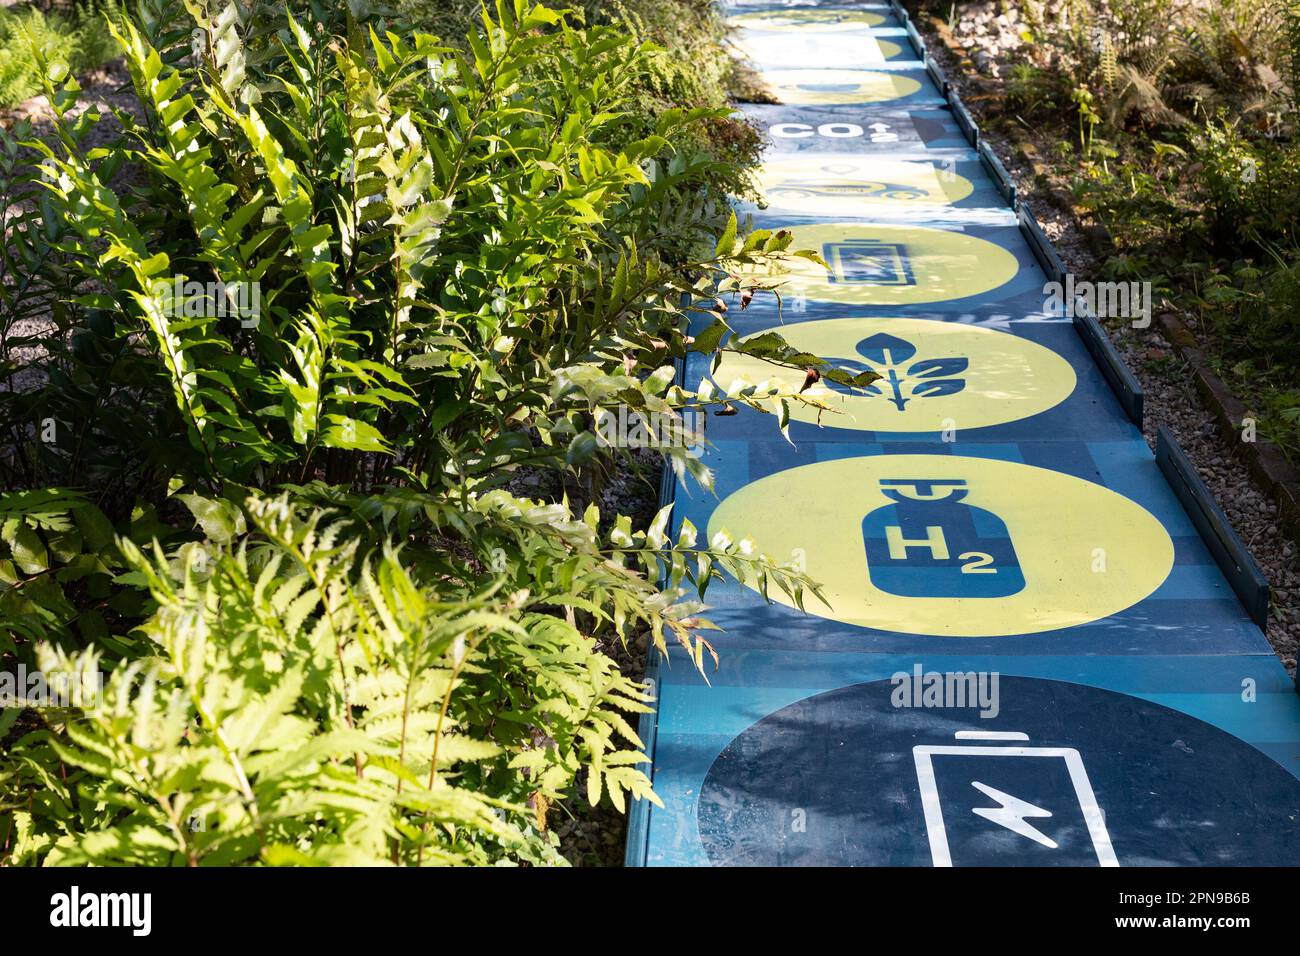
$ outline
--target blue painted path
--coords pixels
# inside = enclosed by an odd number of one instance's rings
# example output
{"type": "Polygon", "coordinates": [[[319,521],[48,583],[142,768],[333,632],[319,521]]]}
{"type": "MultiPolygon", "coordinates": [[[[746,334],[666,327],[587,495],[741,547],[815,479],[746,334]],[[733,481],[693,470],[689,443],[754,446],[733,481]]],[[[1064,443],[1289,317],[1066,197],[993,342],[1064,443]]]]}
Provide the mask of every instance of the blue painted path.
{"type": "MultiPolygon", "coordinates": [[[[1052,260],[1032,245],[1008,185],[974,147],[975,134],[926,61],[902,12],[887,5],[736,3],[728,6],[744,50],[782,102],[744,110],[771,142],[761,181],[766,203],[740,206],[760,227],[793,229],[797,248],[817,248],[833,269],[810,268],[791,277],[781,310],[764,300],[728,316],[740,337],[778,328],[790,343],[842,365],[882,375],[867,395],[814,386],[832,412],[796,411],[786,442],[770,417],[751,412],[708,419],[706,462],[717,475],[717,497],[674,487],[674,521],[753,540],[763,553],[796,561],[824,586],[830,606],[769,603],[745,584],[716,584],[709,594],[720,664],[709,683],[677,652],[655,668],[659,709],[644,724],[662,808],[637,805],[626,852],[630,865],[1292,865],[1300,862],[1300,699],[1062,305],[1044,293],[1052,260]]],[[[778,380],[784,372],[729,353],[715,371],[701,355],[685,364],[685,383],[778,380]]]]}

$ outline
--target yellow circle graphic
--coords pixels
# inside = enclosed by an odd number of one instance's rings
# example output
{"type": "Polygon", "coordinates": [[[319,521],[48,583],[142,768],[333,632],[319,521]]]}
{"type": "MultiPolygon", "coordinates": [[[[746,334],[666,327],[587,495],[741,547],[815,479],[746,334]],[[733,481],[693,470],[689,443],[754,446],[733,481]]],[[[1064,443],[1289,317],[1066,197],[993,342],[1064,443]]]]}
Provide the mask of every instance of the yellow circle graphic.
{"type": "MultiPolygon", "coordinates": [[[[1161,523],[1140,505],[1100,485],[1051,470],[999,460],[939,455],[879,455],[821,462],[787,470],[753,482],[723,500],[709,520],[709,534],[748,535],[760,551],[777,558],[802,553],[808,575],[821,584],[830,609],[811,597],[805,602],[808,612],[844,623],[901,633],[959,637],[984,637],[1038,633],[1076,626],[1111,616],[1145,599],[1161,585],[1173,567],[1174,545],[1161,523]]],[[[793,607],[793,602],[773,588],[771,598],[793,607]]]]}
{"type": "Polygon", "coordinates": [[[963,298],[993,290],[1011,280],[1020,268],[1014,255],[993,242],[942,229],[893,225],[843,223],[791,227],[794,249],[813,249],[821,255],[831,269],[804,259],[793,259],[789,265],[789,273],[780,288],[783,296],[803,295],[812,300],[858,305],[891,305],[929,303],[963,298]]]}
{"type": "Polygon", "coordinates": [[[761,78],[780,103],[798,105],[848,105],[883,102],[908,96],[921,89],[920,81],[897,73],[862,70],[840,69],[786,69],[761,72],[761,78]]]}
{"type": "MultiPolygon", "coordinates": [[[[791,346],[824,359],[854,374],[871,370],[882,377],[864,389],[848,389],[824,379],[802,393],[832,408],[831,412],[791,402],[790,417],[798,421],[873,432],[923,432],[980,428],[1024,419],[1056,406],[1071,394],[1077,382],[1072,365],[1053,351],[1027,339],[981,327],[933,320],[894,318],[840,318],[785,325],[777,330],[791,346]]],[[[772,382],[794,392],[804,383],[805,371],[789,369],[736,353],[725,353],[712,377],[723,389],[739,378],[751,383],[772,382]]]]}
{"type": "Polygon", "coordinates": [[[951,204],[969,196],[975,188],[969,179],[929,163],[891,160],[868,157],[794,157],[768,162],[760,170],[758,180],[766,201],[776,207],[814,215],[846,215],[846,208],[858,203],[915,204],[951,204]]]}
{"type": "MultiPolygon", "coordinates": [[[[813,62],[825,60],[826,52],[820,49],[820,44],[826,42],[818,38],[772,34],[750,34],[734,41],[743,58],[757,63],[768,62],[774,67],[780,64],[788,56],[801,57],[811,55],[818,58],[813,62]],[[807,45],[813,45],[807,50],[803,49],[807,45]]],[[[852,37],[854,52],[854,62],[863,66],[869,66],[903,58],[904,49],[898,44],[869,35],[852,37]]],[[[912,58],[912,52],[909,47],[907,58],[912,58]]]]}
{"type": "Polygon", "coordinates": [[[755,30],[783,32],[795,30],[802,32],[828,32],[843,29],[865,28],[880,25],[885,21],[884,16],[870,11],[842,9],[789,9],[743,13],[730,18],[730,23],[735,26],[755,30]]]}
{"type": "Polygon", "coordinates": [[[876,42],[879,47],[881,55],[885,60],[892,60],[900,56],[903,52],[903,48],[899,45],[887,40],[877,39],[876,42]]]}

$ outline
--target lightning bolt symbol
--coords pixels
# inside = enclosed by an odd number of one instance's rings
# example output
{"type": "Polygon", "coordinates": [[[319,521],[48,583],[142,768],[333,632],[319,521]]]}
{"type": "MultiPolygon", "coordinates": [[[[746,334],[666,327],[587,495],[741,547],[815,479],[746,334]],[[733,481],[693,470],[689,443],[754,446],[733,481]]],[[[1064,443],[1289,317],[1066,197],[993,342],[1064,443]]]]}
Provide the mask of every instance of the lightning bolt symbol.
{"type": "Polygon", "coordinates": [[[1052,813],[1026,801],[976,781],[972,781],[972,786],[988,797],[996,801],[1000,805],[993,808],[974,808],[973,813],[1051,849],[1056,849],[1058,844],[1027,822],[1025,818],[1043,818],[1052,817],[1052,813]]]}

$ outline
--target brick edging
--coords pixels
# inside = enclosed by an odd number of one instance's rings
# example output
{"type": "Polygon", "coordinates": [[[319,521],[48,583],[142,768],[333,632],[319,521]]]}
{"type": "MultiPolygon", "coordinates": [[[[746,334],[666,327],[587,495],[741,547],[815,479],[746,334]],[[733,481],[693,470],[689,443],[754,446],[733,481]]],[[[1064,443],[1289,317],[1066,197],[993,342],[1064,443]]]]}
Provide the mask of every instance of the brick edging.
{"type": "Polygon", "coordinates": [[[1176,314],[1166,313],[1156,318],[1161,331],[1175,353],[1191,369],[1197,390],[1213,415],[1216,427],[1225,441],[1246,466],[1253,479],[1276,500],[1280,523],[1286,534],[1294,540],[1300,540],[1300,472],[1273,442],[1260,438],[1250,442],[1243,439],[1244,421],[1249,415],[1249,409],[1210,368],[1194,335],[1176,314]]]}

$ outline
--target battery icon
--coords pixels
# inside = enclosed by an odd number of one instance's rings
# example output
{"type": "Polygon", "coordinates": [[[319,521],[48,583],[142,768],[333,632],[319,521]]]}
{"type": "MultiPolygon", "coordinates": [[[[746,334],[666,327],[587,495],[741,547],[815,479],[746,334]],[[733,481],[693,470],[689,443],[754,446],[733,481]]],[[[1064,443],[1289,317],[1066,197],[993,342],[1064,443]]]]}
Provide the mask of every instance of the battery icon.
{"type": "Polygon", "coordinates": [[[868,284],[882,286],[911,286],[917,284],[904,244],[865,238],[828,242],[823,245],[824,258],[831,269],[828,279],[832,284],[868,284]]]}
{"type": "Polygon", "coordinates": [[[1027,746],[1028,734],[1010,731],[958,731],[955,745],[917,745],[913,751],[933,866],[976,865],[993,866],[1074,865],[1120,866],[1080,753],[1073,748],[1027,746]]]}

